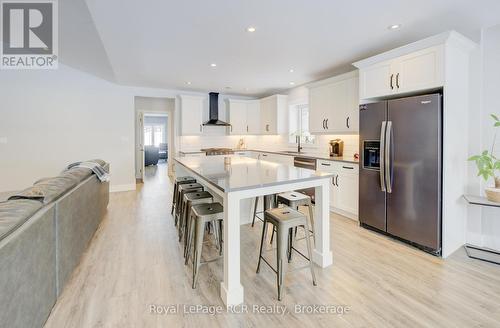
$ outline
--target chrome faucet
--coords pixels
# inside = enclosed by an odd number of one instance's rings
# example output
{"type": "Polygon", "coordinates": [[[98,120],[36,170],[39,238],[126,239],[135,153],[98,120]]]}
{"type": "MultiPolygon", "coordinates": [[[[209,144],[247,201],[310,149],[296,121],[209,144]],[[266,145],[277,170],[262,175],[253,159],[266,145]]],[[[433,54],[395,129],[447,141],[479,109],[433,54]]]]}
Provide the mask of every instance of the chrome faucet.
{"type": "Polygon", "coordinates": [[[296,136],[297,150],[298,153],[300,153],[303,147],[301,147],[301,138],[300,136],[296,136]]]}

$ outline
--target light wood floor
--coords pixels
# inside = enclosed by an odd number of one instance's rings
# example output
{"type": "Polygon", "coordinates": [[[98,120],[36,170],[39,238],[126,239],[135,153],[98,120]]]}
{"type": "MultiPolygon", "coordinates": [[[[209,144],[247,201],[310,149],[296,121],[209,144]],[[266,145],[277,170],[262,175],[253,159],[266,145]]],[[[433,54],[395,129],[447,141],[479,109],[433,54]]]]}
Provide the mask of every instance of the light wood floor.
{"type": "MultiPolygon", "coordinates": [[[[277,302],[274,272],[264,266],[259,275],[255,274],[261,225],[253,227],[242,226],[242,283],[245,289],[245,301],[251,308],[253,304],[272,305],[287,305],[288,313],[284,315],[262,314],[221,314],[217,315],[179,314],[159,315],[150,313],[150,305],[194,304],[223,305],[219,296],[219,284],[222,277],[222,262],[213,262],[201,268],[198,290],[191,289],[191,268],[184,266],[180,248],[170,213],[171,189],[164,165],[157,168],[149,168],[145,182],[136,192],[112,193],[107,215],[78,267],[50,315],[45,327],[271,327],[284,325],[291,327],[500,327],[500,267],[468,259],[461,250],[445,261],[431,256],[400,243],[361,228],[351,220],[333,214],[331,228],[334,265],[324,270],[317,268],[318,287],[313,287],[308,271],[291,272],[286,279],[286,294],[283,302],[277,302]],[[314,305],[319,304],[348,306],[350,310],[344,314],[294,314],[294,304],[314,305]]],[[[213,254],[207,247],[206,257],[213,254]]]]}

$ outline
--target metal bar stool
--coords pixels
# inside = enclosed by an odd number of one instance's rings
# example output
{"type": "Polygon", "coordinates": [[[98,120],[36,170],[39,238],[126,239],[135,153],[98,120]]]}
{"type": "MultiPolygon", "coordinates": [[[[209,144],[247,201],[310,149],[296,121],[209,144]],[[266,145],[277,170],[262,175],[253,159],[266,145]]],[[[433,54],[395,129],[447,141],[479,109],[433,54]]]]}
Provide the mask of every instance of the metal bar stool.
{"type": "Polygon", "coordinates": [[[260,218],[256,215],[262,213],[266,210],[277,207],[276,196],[276,194],[270,194],[272,195],[267,195],[263,196],[263,211],[261,212],[257,212],[257,209],[259,200],[259,196],[255,197],[254,204],[254,210],[253,214],[252,225],[250,226],[254,227],[256,217],[262,221],[264,220],[260,218]]]}
{"type": "Polygon", "coordinates": [[[309,267],[312,277],[313,285],[316,286],[316,279],[313,265],[311,260],[312,256],[312,248],[310,238],[309,226],[308,221],[305,215],[298,211],[288,207],[270,209],[265,211],[258,263],[256,273],[259,273],[262,259],[277,275],[278,300],[282,301],[284,280],[287,266],[287,253],[289,246],[290,231],[296,227],[300,227],[304,228],[308,255],[307,257],[292,246],[289,251],[295,251],[309,261],[309,265],[295,269],[297,270],[309,267]],[[269,222],[276,229],[277,237],[277,269],[274,269],[272,265],[262,256],[263,251],[263,247],[267,233],[267,226],[269,222]]]}
{"type": "Polygon", "coordinates": [[[204,189],[202,185],[198,183],[190,183],[188,184],[181,184],[178,186],[177,195],[178,193],[177,198],[175,210],[175,225],[177,226],[179,222],[182,213],[182,200],[185,194],[189,192],[197,192],[204,191],[204,189]]]}
{"type": "Polygon", "coordinates": [[[196,183],[196,179],[192,178],[194,177],[187,176],[183,176],[185,177],[177,177],[174,182],[174,188],[172,198],[171,214],[173,215],[174,211],[174,206],[176,205],[177,199],[177,190],[179,185],[182,184],[192,183],[196,183]]]}
{"type": "Polygon", "coordinates": [[[213,202],[213,195],[206,191],[201,192],[194,192],[186,193],[183,198],[182,206],[183,206],[182,222],[179,226],[183,225],[183,232],[180,228],[179,241],[181,241],[184,235],[184,257],[186,257],[188,241],[190,237],[189,235],[191,222],[190,212],[191,214],[191,208],[193,205],[211,203],[213,202]]]}
{"type": "Polygon", "coordinates": [[[215,261],[221,258],[222,250],[222,233],[223,211],[223,206],[219,203],[214,203],[192,205],[190,214],[191,218],[190,231],[189,236],[187,254],[187,260],[190,256],[193,247],[193,274],[192,289],[196,288],[200,264],[203,264],[215,261]],[[219,248],[219,257],[211,260],[201,262],[201,256],[206,223],[214,222],[215,230],[218,230],[218,233],[214,234],[219,248]]]}

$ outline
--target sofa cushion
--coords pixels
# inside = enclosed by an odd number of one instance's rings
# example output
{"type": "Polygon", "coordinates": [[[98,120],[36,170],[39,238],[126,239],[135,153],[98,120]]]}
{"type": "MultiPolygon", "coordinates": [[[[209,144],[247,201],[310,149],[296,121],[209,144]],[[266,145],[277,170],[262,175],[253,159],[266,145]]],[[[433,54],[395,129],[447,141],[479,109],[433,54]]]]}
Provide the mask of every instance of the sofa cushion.
{"type": "Polygon", "coordinates": [[[0,241],[6,237],[17,228],[25,222],[36,212],[44,205],[39,201],[35,200],[21,199],[16,199],[3,202],[0,202],[0,241]]]}
{"type": "Polygon", "coordinates": [[[63,176],[57,176],[59,177],[50,178],[42,180],[34,184],[33,188],[39,190],[44,196],[43,203],[47,204],[55,200],[61,196],[66,192],[76,186],[78,183],[73,177],[63,176]]]}
{"type": "Polygon", "coordinates": [[[47,204],[55,200],[61,196],[67,191],[73,188],[78,184],[77,180],[73,177],[69,176],[58,176],[60,177],[46,178],[42,179],[36,182],[33,186],[26,189],[10,197],[9,200],[24,199],[37,200],[47,204]]]}
{"type": "Polygon", "coordinates": [[[92,170],[87,168],[76,167],[65,171],[60,174],[61,177],[69,177],[73,179],[78,183],[82,182],[84,180],[89,177],[92,173],[92,170]]]}

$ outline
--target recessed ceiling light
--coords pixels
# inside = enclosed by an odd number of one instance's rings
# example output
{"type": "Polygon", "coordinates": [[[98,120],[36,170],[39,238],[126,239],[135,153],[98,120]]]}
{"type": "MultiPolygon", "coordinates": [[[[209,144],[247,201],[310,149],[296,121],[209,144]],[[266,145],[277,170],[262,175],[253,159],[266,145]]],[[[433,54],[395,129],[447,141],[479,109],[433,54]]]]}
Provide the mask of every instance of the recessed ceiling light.
{"type": "Polygon", "coordinates": [[[295,82],[291,81],[293,82],[289,82],[290,85],[295,85],[295,82]]]}
{"type": "Polygon", "coordinates": [[[215,63],[211,63],[210,65],[211,67],[215,67],[218,65],[215,63]]]}
{"type": "Polygon", "coordinates": [[[252,33],[256,31],[256,28],[252,26],[251,26],[247,28],[247,32],[248,32],[252,33]]]}
{"type": "Polygon", "coordinates": [[[292,68],[288,70],[290,71],[288,72],[293,73],[294,71],[294,69],[292,68]]]}
{"type": "Polygon", "coordinates": [[[387,27],[389,28],[387,29],[391,30],[395,30],[401,28],[401,24],[394,24],[387,27]]]}
{"type": "Polygon", "coordinates": [[[191,85],[191,81],[186,81],[185,84],[187,85],[191,85]]]}

